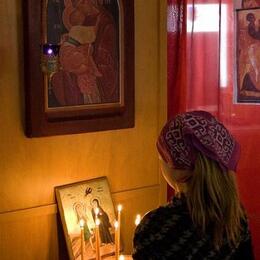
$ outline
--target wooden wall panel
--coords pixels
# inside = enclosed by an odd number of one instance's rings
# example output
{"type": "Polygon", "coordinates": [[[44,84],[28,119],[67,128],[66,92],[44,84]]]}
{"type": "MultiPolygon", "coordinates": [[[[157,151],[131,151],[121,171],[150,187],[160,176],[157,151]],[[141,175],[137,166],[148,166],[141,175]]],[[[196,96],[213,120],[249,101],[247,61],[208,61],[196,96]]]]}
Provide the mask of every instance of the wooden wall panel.
{"type": "Polygon", "coordinates": [[[136,53],[135,51],[136,67],[135,91],[136,123],[135,128],[131,129],[40,138],[30,139],[26,138],[23,131],[23,83],[21,75],[23,71],[22,54],[23,49],[22,34],[22,13],[21,9],[22,1],[16,0],[1,0],[0,16],[3,21],[0,25],[1,34],[6,36],[0,41],[0,49],[4,54],[0,64],[5,73],[1,79],[0,95],[1,99],[0,106],[1,134],[0,159],[1,163],[0,168],[1,175],[0,190],[4,196],[0,196],[0,211],[7,211],[47,204],[54,202],[53,187],[60,185],[101,176],[107,175],[113,192],[135,188],[158,183],[158,165],[155,145],[158,129],[158,91],[159,73],[158,68],[159,64],[158,39],[158,0],[135,0],[135,7],[136,53]],[[128,182],[125,181],[125,176],[128,176],[128,182]]]}
{"type": "MultiPolygon", "coordinates": [[[[64,260],[68,259],[67,251],[61,223],[58,215],[57,214],[57,207],[56,204],[23,210],[0,214],[0,225],[1,229],[0,234],[0,260],[11,260],[15,259],[24,260],[55,260],[57,259],[64,260]]],[[[113,200],[116,205],[120,203],[123,205],[122,218],[122,241],[124,241],[124,253],[131,254],[132,250],[132,241],[135,227],[134,223],[136,214],[144,215],[148,211],[155,208],[159,205],[159,185],[135,190],[116,193],[112,195],[113,200]]]]}
{"type": "Polygon", "coordinates": [[[136,68],[135,88],[136,94],[135,99],[136,117],[135,128],[120,130],[30,139],[26,138],[24,134],[24,97],[23,74],[23,49],[22,0],[0,0],[0,29],[1,33],[0,50],[0,176],[0,259],[38,260],[65,259],[64,251],[65,247],[61,231],[57,222],[54,192],[54,187],[65,184],[103,176],[107,176],[115,201],[120,201],[129,208],[124,216],[125,226],[123,233],[127,252],[131,251],[133,224],[132,219],[138,210],[142,213],[156,207],[160,201],[165,201],[165,184],[159,176],[157,155],[155,145],[159,129],[165,119],[166,103],[165,35],[166,29],[165,22],[160,22],[160,15],[164,16],[166,11],[165,7],[166,0],[135,0],[135,58],[136,68]]]}
{"type": "MultiPolygon", "coordinates": [[[[13,259],[25,260],[29,259],[36,260],[51,260],[58,259],[58,251],[56,215],[44,215],[37,217],[31,217],[19,219],[15,221],[9,221],[6,223],[1,223],[0,242],[0,258],[3,260],[15,260],[13,259]]],[[[17,214],[19,215],[19,211],[17,214]]]]}
{"type": "MultiPolygon", "coordinates": [[[[167,79],[166,75],[167,69],[167,2],[168,1],[164,0],[159,2],[158,10],[159,24],[159,28],[158,26],[159,32],[159,64],[158,69],[159,73],[158,92],[159,99],[158,108],[158,134],[164,125],[167,120],[167,79]]],[[[160,193],[160,203],[164,203],[167,199],[167,185],[165,180],[163,176],[159,173],[160,193]]]]}

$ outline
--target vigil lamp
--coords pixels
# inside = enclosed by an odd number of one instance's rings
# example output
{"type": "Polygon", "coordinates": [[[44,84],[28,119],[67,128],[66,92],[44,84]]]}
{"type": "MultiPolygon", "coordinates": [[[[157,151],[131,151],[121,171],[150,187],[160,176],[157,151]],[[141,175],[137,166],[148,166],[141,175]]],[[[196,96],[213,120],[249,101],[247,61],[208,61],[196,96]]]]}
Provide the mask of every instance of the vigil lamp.
{"type": "Polygon", "coordinates": [[[59,53],[60,45],[47,43],[42,45],[42,49],[41,66],[42,72],[50,78],[54,73],[58,71],[60,67],[59,60],[59,53]]]}

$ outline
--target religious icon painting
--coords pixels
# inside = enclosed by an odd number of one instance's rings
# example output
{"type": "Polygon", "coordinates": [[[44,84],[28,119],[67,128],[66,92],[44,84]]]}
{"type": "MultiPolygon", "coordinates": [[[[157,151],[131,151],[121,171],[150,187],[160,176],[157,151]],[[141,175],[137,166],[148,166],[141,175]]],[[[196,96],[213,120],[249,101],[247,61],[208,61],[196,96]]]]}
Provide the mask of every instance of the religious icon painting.
{"type": "Polygon", "coordinates": [[[70,259],[73,260],[79,260],[83,259],[88,260],[93,259],[97,259],[97,246],[101,257],[113,255],[115,254],[115,231],[114,224],[116,217],[114,208],[107,179],[106,177],[94,179],[56,187],[55,189],[58,206],[70,259]],[[99,221],[98,235],[96,228],[96,219],[100,220],[99,221]]]}
{"type": "Polygon", "coordinates": [[[260,7],[260,0],[242,0],[242,4],[241,8],[255,8],[260,7]]]}
{"type": "Polygon", "coordinates": [[[251,8],[249,9],[241,9],[237,10],[236,31],[236,81],[237,85],[235,93],[236,97],[236,101],[239,103],[260,103],[260,29],[259,25],[260,17],[260,8],[251,8]]]}
{"type": "Polygon", "coordinates": [[[42,0],[40,6],[37,0],[25,0],[25,8],[27,13],[25,21],[26,30],[25,34],[26,94],[26,104],[27,126],[26,133],[28,137],[60,134],[64,134],[134,127],[134,13],[134,1],[122,0],[42,0]]]}
{"type": "Polygon", "coordinates": [[[48,43],[50,53],[53,46],[59,46],[59,56],[57,69],[51,72],[50,76],[46,77],[47,83],[46,90],[46,110],[59,109],[65,110],[77,107],[100,107],[109,105],[118,107],[123,100],[123,84],[120,84],[120,62],[122,65],[122,56],[120,56],[120,34],[122,30],[120,27],[119,3],[115,0],[103,1],[94,0],[80,1],[67,0],[67,1],[48,0],[46,3],[46,20],[47,24],[43,24],[45,43],[48,43]]]}
{"type": "Polygon", "coordinates": [[[234,9],[243,9],[256,8],[260,7],[260,0],[233,0],[233,3],[234,9]]]}

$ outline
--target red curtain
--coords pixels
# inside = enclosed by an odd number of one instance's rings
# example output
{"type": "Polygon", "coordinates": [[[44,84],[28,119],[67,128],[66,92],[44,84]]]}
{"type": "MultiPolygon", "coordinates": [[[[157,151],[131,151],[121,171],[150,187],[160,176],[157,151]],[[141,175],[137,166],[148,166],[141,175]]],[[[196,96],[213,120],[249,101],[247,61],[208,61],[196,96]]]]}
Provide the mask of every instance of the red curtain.
{"type": "MultiPolygon", "coordinates": [[[[260,106],[256,104],[239,104],[234,101],[234,96],[235,82],[234,78],[235,64],[235,43],[234,25],[235,13],[232,0],[168,0],[168,21],[167,25],[168,33],[168,119],[180,112],[198,109],[209,111],[220,119],[240,142],[241,146],[241,158],[238,168],[237,175],[241,199],[248,212],[256,259],[260,260],[260,150],[260,106]]],[[[172,191],[169,187],[168,196],[172,196],[172,191]]]]}

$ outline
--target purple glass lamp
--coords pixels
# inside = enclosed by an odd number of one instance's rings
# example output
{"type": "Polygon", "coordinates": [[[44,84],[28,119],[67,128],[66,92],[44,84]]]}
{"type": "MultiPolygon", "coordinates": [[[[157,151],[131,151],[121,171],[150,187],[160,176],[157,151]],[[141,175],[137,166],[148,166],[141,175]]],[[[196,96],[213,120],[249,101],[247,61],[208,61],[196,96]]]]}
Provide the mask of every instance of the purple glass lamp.
{"type": "Polygon", "coordinates": [[[42,72],[48,75],[48,76],[52,76],[52,74],[58,71],[60,66],[59,63],[59,52],[60,46],[55,44],[48,44],[48,43],[42,45],[42,62],[41,64],[42,72]]]}

